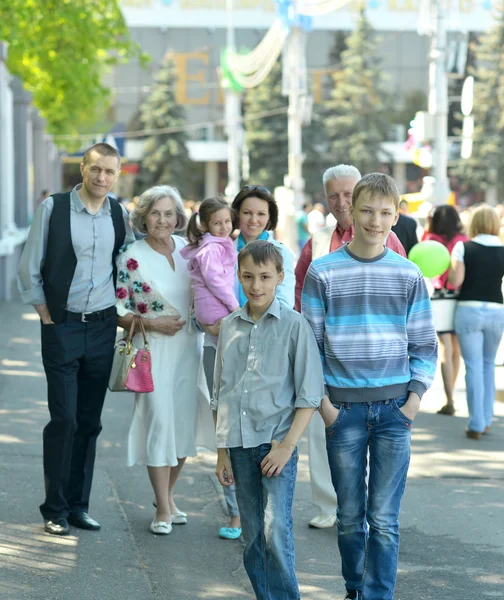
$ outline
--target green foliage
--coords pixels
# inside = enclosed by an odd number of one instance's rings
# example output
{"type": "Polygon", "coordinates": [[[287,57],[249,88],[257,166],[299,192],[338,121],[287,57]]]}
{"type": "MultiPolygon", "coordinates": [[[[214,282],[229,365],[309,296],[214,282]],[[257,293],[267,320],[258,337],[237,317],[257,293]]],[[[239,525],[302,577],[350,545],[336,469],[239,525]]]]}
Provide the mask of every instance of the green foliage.
{"type": "Polygon", "coordinates": [[[347,48],[341,54],[341,70],[333,75],[333,87],[329,98],[324,104],[321,113],[328,145],[328,160],[332,166],[341,163],[355,165],[363,174],[377,170],[380,162],[377,156],[382,142],[386,141],[390,121],[387,106],[387,96],[384,90],[385,77],[380,67],[380,60],[377,55],[377,43],[374,32],[362,9],[356,28],[347,39],[347,48]]]}
{"type": "MultiPolygon", "coordinates": [[[[288,171],[288,135],[287,112],[245,122],[250,165],[250,172],[249,183],[263,185],[273,190],[276,186],[283,186],[284,177],[288,171]]],[[[266,112],[282,108],[288,108],[288,98],[282,95],[282,66],[279,60],[274,66],[266,79],[257,87],[248,89],[244,104],[244,110],[245,116],[266,112]]],[[[303,176],[305,180],[305,190],[312,194],[321,189],[321,173],[318,167],[319,163],[318,154],[316,150],[316,128],[315,124],[302,130],[302,146],[305,159],[303,166],[303,176]]]]}
{"type": "Polygon", "coordinates": [[[473,72],[475,78],[473,111],[474,125],[472,156],[468,159],[458,161],[457,172],[464,182],[474,189],[479,190],[484,190],[491,186],[496,185],[499,199],[504,198],[504,171],[503,167],[504,145],[504,13],[502,6],[496,14],[494,27],[483,35],[474,49],[477,68],[473,72]]]}
{"type": "Polygon", "coordinates": [[[139,184],[145,188],[152,185],[166,184],[177,187],[183,196],[187,194],[189,187],[189,178],[188,173],[190,162],[186,145],[188,138],[186,131],[180,129],[184,127],[186,123],[186,113],[184,108],[176,102],[175,94],[176,72],[176,66],[171,56],[166,55],[160,68],[154,78],[155,82],[150,94],[140,107],[140,117],[141,129],[152,130],[171,128],[179,129],[178,131],[153,134],[146,139],[139,180],[139,184]]]}
{"type": "MultiPolygon", "coordinates": [[[[246,139],[249,153],[250,169],[249,183],[266,186],[270,189],[283,185],[283,178],[287,171],[287,155],[288,151],[287,132],[287,113],[245,121],[246,139]]],[[[244,115],[247,116],[287,107],[288,102],[286,97],[281,94],[282,82],[282,67],[280,61],[276,62],[266,79],[258,86],[247,90],[244,103],[244,115]]]]}
{"type": "Polygon", "coordinates": [[[143,64],[147,59],[136,44],[132,43],[117,0],[0,0],[0,39],[9,43],[7,66],[11,72],[22,80],[26,90],[32,93],[35,105],[48,124],[48,131],[53,134],[68,134],[77,133],[81,127],[93,123],[100,108],[108,104],[108,92],[101,82],[107,67],[136,58],[143,64]]]}

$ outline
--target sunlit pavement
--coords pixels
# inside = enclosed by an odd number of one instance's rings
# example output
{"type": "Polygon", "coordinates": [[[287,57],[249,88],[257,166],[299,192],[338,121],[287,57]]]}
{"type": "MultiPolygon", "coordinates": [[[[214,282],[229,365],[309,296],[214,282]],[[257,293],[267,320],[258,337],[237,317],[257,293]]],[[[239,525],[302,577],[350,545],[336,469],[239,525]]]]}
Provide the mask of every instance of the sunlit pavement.
{"type": "MultiPolygon", "coordinates": [[[[40,360],[39,323],[32,311],[16,303],[0,304],[2,319],[0,343],[0,599],[74,600],[237,599],[253,598],[241,562],[241,543],[217,539],[218,527],[225,523],[220,491],[213,475],[214,454],[205,451],[188,463],[181,477],[177,502],[189,515],[189,525],[176,527],[168,538],[154,536],[147,530],[153,515],[151,487],[143,467],[125,467],[125,441],[133,402],[129,394],[110,394],[106,402],[90,514],[103,524],[100,533],[73,530],[66,539],[44,534],[38,509],[42,496],[41,435],[47,419],[44,376],[40,360]]],[[[465,438],[466,412],[462,372],[457,386],[455,418],[434,414],[444,401],[440,376],[422,402],[422,410],[414,424],[412,463],[401,516],[402,538],[396,600],[478,600],[482,598],[504,598],[504,403],[497,403],[497,418],[489,434],[478,441],[465,438]]],[[[302,446],[294,515],[298,574],[303,600],[325,600],[342,598],[344,587],[339,572],[336,530],[309,530],[306,524],[316,511],[311,504],[305,442],[302,446]]],[[[497,374],[498,388],[504,391],[504,367],[497,374]]]]}

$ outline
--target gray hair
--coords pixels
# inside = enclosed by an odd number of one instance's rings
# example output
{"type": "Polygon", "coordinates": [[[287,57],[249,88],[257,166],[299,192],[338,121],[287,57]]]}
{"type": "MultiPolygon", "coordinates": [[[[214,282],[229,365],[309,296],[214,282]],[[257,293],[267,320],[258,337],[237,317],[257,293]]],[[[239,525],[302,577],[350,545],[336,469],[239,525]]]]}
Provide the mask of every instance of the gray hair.
{"type": "Polygon", "coordinates": [[[352,178],[357,181],[361,179],[361,175],[359,171],[356,167],[349,165],[343,164],[339,164],[339,165],[331,167],[326,170],[323,175],[323,182],[324,186],[329,180],[333,180],[343,178],[352,178]]]}
{"type": "Polygon", "coordinates": [[[175,227],[175,231],[180,231],[185,230],[187,223],[187,218],[182,199],[177,189],[171,186],[165,185],[160,185],[149,188],[140,196],[135,209],[131,216],[132,226],[141,233],[147,233],[144,218],[150,211],[155,203],[159,200],[168,197],[174,201],[177,220],[175,227]]]}

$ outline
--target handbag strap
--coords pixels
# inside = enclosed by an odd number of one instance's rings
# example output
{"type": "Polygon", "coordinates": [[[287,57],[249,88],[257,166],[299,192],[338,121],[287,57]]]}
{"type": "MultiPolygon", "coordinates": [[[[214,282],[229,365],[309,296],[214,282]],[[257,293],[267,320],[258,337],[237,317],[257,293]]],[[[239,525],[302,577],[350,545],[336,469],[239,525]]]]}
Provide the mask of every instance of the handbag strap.
{"type": "Polygon", "coordinates": [[[127,339],[132,340],[135,332],[136,322],[137,316],[135,315],[133,315],[128,333],[127,334],[127,339]]]}
{"type": "Polygon", "coordinates": [[[140,316],[136,316],[134,317],[138,319],[139,327],[140,325],[140,330],[143,336],[144,342],[144,346],[148,348],[149,346],[146,335],[145,327],[144,326],[143,320],[140,316]]]}
{"type": "Polygon", "coordinates": [[[133,336],[134,338],[137,323],[142,334],[144,342],[144,346],[148,348],[149,344],[147,340],[145,327],[142,318],[138,315],[133,315],[130,326],[129,330],[124,339],[126,340],[128,344],[132,344],[133,336]]]}

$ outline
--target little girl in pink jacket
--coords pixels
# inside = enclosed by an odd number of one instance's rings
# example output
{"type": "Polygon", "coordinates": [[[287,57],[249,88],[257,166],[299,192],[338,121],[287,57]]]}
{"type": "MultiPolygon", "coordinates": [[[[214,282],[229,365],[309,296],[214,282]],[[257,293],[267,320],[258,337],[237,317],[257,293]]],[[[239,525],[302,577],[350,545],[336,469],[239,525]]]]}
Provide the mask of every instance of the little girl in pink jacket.
{"type": "Polygon", "coordinates": [[[188,260],[188,268],[192,282],[195,316],[198,322],[203,325],[212,325],[238,308],[239,303],[234,293],[235,267],[237,258],[235,246],[230,236],[234,228],[234,221],[232,210],[225,200],[220,198],[208,198],[203,201],[197,214],[193,214],[189,221],[187,233],[189,244],[181,250],[181,255],[188,260]]]}

